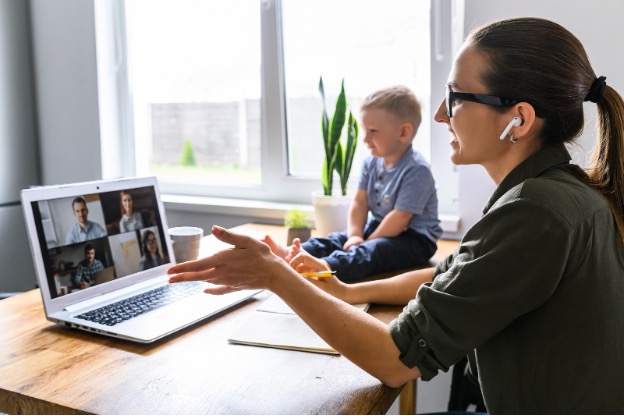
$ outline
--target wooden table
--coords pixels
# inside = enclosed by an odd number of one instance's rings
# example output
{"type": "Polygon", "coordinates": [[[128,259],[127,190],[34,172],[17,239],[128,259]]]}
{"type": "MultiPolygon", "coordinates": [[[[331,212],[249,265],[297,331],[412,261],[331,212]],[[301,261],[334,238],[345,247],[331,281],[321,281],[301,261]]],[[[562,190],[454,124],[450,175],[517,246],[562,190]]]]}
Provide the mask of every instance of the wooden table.
{"type": "MultiPolygon", "coordinates": [[[[34,290],[0,301],[0,411],[12,414],[255,414],[385,414],[402,390],[386,386],[354,365],[344,357],[228,344],[227,337],[269,294],[264,292],[234,309],[193,326],[173,336],[149,345],[138,344],[62,327],[45,320],[39,290],[34,290]]],[[[267,233],[282,242],[286,232],[283,227],[247,225],[236,227],[238,231],[260,237],[267,233]]],[[[369,310],[370,314],[385,322],[391,322],[402,308],[374,305],[369,310]]],[[[223,245],[209,235],[202,241],[202,253],[207,254],[223,245]]]]}

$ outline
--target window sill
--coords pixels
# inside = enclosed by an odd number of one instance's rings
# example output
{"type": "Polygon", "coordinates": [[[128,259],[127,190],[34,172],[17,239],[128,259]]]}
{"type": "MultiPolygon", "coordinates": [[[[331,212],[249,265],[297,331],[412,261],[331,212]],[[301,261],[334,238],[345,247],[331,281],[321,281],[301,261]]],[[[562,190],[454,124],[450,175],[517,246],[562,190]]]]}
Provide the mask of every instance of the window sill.
{"type": "MultiPolygon", "coordinates": [[[[272,202],[252,200],[220,198],[164,194],[163,193],[162,198],[166,210],[172,210],[208,214],[240,216],[257,218],[259,220],[282,221],[287,210],[296,207],[308,212],[313,216],[313,209],[312,205],[272,202]]],[[[453,234],[458,232],[460,220],[459,216],[454,214],[440,214],[441,226],[444,232],[453,234]]]]}

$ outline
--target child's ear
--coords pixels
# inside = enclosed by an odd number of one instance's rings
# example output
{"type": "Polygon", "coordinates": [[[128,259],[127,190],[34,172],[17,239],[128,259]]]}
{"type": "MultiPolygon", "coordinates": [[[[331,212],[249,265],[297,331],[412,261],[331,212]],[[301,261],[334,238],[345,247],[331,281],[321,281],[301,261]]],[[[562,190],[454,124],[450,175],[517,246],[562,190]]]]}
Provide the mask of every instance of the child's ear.
{"type": "Polygon", "coordinates": [[[403,123],[400,127],[400,141],[403,142],[411,141],[413,133],[413,127],[411,123],[403,123]]]}

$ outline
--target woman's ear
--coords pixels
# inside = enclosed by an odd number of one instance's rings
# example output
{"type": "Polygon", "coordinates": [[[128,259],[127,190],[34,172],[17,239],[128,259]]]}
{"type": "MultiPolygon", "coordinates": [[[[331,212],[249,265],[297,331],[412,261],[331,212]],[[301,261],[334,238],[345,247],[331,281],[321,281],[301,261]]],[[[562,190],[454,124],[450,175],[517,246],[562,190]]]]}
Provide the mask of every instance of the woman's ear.
{"type": "Polygon", "coordinates": [[[528,103],[524,102],[520,102],[514,106],[515,112],[521,119],[522,123],[514,128],[513,133],[514,137],[520,139],[529,134],[533,134],[538,128],[537,124],[537,118],[533,106],[528,103]]]}

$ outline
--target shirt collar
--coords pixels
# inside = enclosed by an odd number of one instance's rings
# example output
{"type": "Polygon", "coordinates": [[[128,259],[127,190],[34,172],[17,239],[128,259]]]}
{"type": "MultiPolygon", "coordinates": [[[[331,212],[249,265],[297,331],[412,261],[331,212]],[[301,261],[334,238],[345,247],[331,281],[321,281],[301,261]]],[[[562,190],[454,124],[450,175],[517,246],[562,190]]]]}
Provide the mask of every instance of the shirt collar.
{"type": "Polygon", "coordinates": [[[491,207],[498,199],[512,188],[530,178],[538,177],[546,171],[555,166],[569,163],[571,158],[564,144],[557,144],[553,145],[547,145],[532,155],[522,162],[507,175],[496,189],[483,209],[484,216],[491,207]]]}
{"type": "Polygon", "coordinates": [[[89,220],[87,220],[87,222],[86,231],[79,222],[76,222],[76,225],[79,231],[88,234],[92,227],[92,222],[89,220]]]}
{"type": "Polygon", "coordinates": [[[414,151],[413,147],[410,146],[401,157],[398,162],[389,168],[385,169],[383,163],[383,158],[379,157],[377,163],[378,163],[378,167],[381,171],[385,171],[389,172],[394,170],[398,167],[403,165],[407,163],[407,161],[413,157],[414,151]]]}

